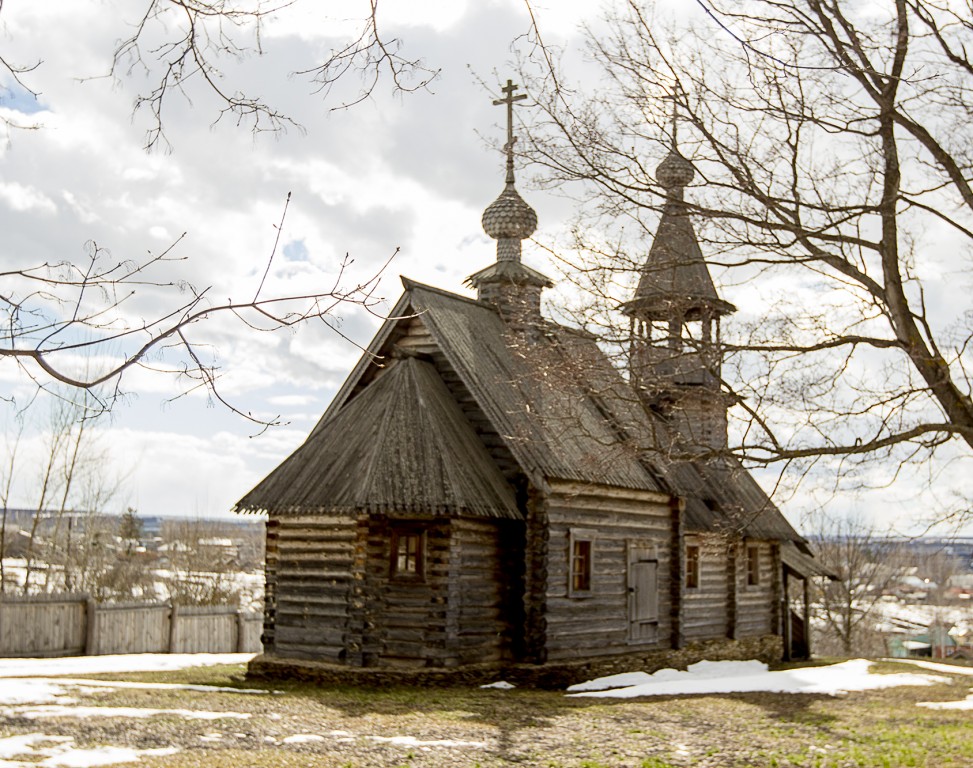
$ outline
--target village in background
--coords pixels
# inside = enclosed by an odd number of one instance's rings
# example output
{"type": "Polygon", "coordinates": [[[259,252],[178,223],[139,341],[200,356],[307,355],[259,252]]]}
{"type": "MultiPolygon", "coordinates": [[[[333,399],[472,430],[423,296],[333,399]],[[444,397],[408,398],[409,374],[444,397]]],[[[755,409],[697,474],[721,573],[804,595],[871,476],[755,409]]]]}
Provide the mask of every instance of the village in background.
{"type": "MultiPolygon", "coordinates": [[[[263,606],[264,520],[257,518],[141,517],[132,509],[120,515],[4,509],[3,514],[0,578],[0,613],[32,602],[73,601],[126,608],[166,605],[191,613],[239,615],[257,626],[263,606]]],[[[861,528],[840,530],[812,537],[819,560],[840,578],[832,582],[822,578],[814,584],[811,607],[815,654],[819,656],[883,656],[973,660],[973,537],[890,539],[861,528]]],[[[56,652],[59,638],[31,636],[35,650],[3,647],[15,641],[10,621],[7,625],[6,641],[0,628],[0,655],[45,655],[56,652]]],[[[257,651],[259,631],[255,628],[246,644],[257,651]]],[[[242,627],[230,644],[244,645],[242,627]]]]}
{"type": "Polygon", "coordinates": [[[263,610],[264,521],[252,518],[142,517],[131,509],[120,515],[73,512],[40,512],[12,509],[6,511],[0,590],[3,596],[51,595],[60,593],[83,594],[101,603],[162,600],[185,606],[228,606],[250,610],[263,610]]]}

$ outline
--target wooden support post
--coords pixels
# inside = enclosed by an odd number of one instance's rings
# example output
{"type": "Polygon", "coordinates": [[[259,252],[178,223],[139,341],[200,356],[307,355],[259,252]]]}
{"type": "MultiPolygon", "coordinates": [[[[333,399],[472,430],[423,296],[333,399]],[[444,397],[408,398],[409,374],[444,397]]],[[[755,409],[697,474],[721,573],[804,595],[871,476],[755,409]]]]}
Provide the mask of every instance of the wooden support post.
{"type": "Polygon", "coordinates": [[[811,658],[812,650],[812,638],[810,608],[810,575],[805,574],[803,581],[803,590],[804,618],[805,628],[804,632],[805,640],[805,652],[807,660],[811,658]]]}
{"type": "Polygon", "coordinates": [[[684,499],[672,496],[670,503],[671,548],[670,557],[670,599],[671,647],[676,650],[683,647],[685,643],[682,630],[682,599],[685,580],[685,545],[683,531],[683,515],[685,507],[684,499]]]}
{"type": "Polygon", "coordinates": [[[784,567],[782,576],[783,582],[783,595],[782,599],[783,605],[783,661],[791,661],[793,652],[793,640],[792,636],[793,624],[791,617],[789,585],[790,583],[790,577],[786,567],[784,567]]]}
{"type": "Polygon", "coordinates": [[[247,652],[246,643],[246,620],[244,610],[238,610],[236,614],[237,620],[237,632],[236,653],[243,653],[247,652]]]}
{"type": "Polygon", "coordinates": [[[177,641],[178,606],[172,602],[170,612],[170,623],[169,630],[168,653],[176,653],[177,641]]]}
{"type": "Polygon", "coordinates": [[[98,651],[97,634],[97,604],[95,600],[89,596],[85,601],[86,611],[86,619],[84,655],[97,655],[98,651]]]}
{"type": "Polygon", "coordinates": [[[546,502],[542,495],[533,490],[529,492],[525,555],[525,580],[524,611],[525,621],[524,644],[525,660],[529,663],[544,664],[547,659],[547,605],[549,544],[550,533],[546,502]]]}

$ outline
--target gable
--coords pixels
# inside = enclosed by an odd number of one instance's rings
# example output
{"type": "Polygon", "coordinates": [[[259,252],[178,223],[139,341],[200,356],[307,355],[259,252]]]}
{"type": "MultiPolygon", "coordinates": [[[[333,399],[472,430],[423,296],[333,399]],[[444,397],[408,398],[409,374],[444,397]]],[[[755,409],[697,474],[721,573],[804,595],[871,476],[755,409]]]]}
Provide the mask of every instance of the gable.
{"type": "Polygon", "coordinates": [[[334,511],[389,514],[466,516],[519,519],[515,495],[431,364],[413,357],[389,362],[376,379],[315,428],[304,444],[236,505],[239,511],[265,511],[278,514],[334,511]]]}

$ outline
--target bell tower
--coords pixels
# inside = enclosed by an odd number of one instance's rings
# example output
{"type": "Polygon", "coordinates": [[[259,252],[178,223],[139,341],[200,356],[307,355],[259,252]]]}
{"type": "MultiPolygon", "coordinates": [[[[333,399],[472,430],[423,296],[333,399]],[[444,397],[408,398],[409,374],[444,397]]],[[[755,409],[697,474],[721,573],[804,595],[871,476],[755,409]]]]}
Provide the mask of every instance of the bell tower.
{"type": "Polygon", "coordinates": [[[698,243],[684,196],[685,189],[695,177],[694,167],[677,149],[674,130],[671,150],[656,169],[656,178],[666,195],[660,222],[633,298],[620,307],[630,320],[630,376],[643,402],[664,417],[674,429],[685,449],[706,452],[719,452],[727,447],[727,411],[729,400],[721,385],[720,321],[722,317],[735,311],[735,307],[719,297],[698,243]]]}

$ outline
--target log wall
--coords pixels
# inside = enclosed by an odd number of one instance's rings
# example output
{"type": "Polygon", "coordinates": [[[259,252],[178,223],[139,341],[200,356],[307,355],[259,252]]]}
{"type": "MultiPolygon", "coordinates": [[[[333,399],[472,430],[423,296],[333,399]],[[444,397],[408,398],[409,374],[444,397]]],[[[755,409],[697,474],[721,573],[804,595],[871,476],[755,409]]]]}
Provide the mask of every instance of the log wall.
{"type": "Polygon", "coordinates": [[[576,484],[558,484],[547,498],[546,509],[550,527],[547,561],[546,622],[546,648],[549,661],[627,653],[642,649],[670,647],[672,623],[670,614],[672,590],[671,536],[672,522],[667,496],[605,487],[595,487],[576,484]],[[629,553],[632,547],[655,550],[658,561],[658,620],[656,633],[644,632],[641,638],[633,638],[630,631],[628,577],[629,553]],[[589,596],[569,596],[570,555],[569,542],[572,528],[594,531],[592,584],[589,596]]]}
{"type": "Polygon", "coordinates": [[[774,546],[768,541],[744,540],[737,545],[737,577],[736,636],[740,638],[755,637],[765,634],[778,634],[778,627],[775,618],[777,611],[780,567],[775,564],[774,546]],[[755,585],[747,585],[747,546],[757,546],[759,555],[759,583],[755,585]]]}
{"type": "Polygon", "coordinates": [[[393,578],[391,574],[391,525],[388,520],[377,518],[362,522],[367,534],[365,542],[365,585],[360,617],[354,623],[362,628],[362,665],[367,666],[443,666],[449,664],[450,652],[447,647],[446,626],[449,591],[449,559],[450,525],[448,520],[429,521],[425,525],[424,575],[422,579],[393,578]]]}
{"type": "Polygon", "coordinates": [[[523,570],[522,547],[523,527],[513,523],[485,520],[453,520],[452,527],[447,641],[450,654],[447,664],[492,662],[510,659],[516,642],[515,621],[522,603],[520,585],[523,570]]]}
{"type": "Polygon", "coordinates": [[[263,629],[261,639],[265,653],[275,653],[275,633],[277,606],[277,565],[279,545],[279,537],[280,519],[272,517],[266,521],[265,550],[265,584],[263,629]]]}
{"type": "Polygon", "coordinates": [[[267,609],[264,634],[265,650],[285,657],[343,661],[347,654],[348,611],[357,526],[355,518],[332,516],[283,516],[268,524],[267,609]],[[272,542],[271,531],[277,539],[272,542]]]}
{"type": "Polygon", "coordinates": [[[730,596],[728,566],[728,555],[730,544],[727,538],[718,534],[693,534],[685,536],[685,546],[696,544],[700,547],[699,576],[699,587],[683,589],[682,629],[686,643],[728,637],[731,633],[729,618],[731,613],[729,600],[730,596]]]}

